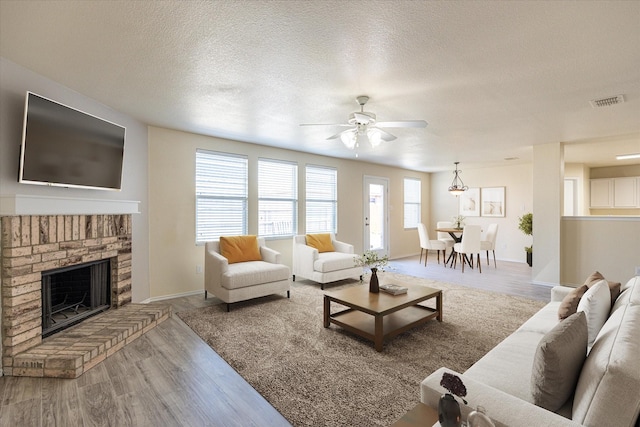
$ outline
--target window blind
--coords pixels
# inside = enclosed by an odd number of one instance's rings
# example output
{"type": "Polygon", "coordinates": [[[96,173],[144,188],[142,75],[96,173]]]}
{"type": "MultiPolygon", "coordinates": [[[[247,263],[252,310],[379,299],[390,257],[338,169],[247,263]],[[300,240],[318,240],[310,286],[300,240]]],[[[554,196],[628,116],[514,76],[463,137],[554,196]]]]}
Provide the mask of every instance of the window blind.
{"type": "Polygon", "coordinates": [[[337,170],[334,168],[306,165],[306,233],[337,232],[337,170]]]}
{"type": "Polygon", "coordinates": [[[404,228],[416,228],[418,223],[420,222],[421,212],[421,181],[417,179],[405,178],[404,181],[404,228]]]}
{"type": "Polygon", "coordinates": [[[203,150],[196,150],[196,243],[202,243],[207,241],[216,240],[223,235],[240,235],[247,234],[248,167],[248,158],[245,156],[214,152],[203,150]]]}
{"type": "Polygon", "coordinates": [[[259,212],[258,225],[258,234],[263,237],[293,236],[297,231],[297,164],[288,162],[266,159],[258,159],[258,208],[259,212]]]}

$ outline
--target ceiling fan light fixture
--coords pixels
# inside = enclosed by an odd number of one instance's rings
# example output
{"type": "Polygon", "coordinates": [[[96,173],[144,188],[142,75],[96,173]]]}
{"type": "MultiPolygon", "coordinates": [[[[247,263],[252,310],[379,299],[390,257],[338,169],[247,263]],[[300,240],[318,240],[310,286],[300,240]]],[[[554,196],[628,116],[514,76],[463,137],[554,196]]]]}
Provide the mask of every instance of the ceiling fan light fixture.
{"type": "Polygon", "coordinates": [[[355,148],[357,140],[357,133],[354,129],[353,131],[346,131],[341,134],[340,137],[341,140],[346,147],[352,150],[355,148]]]}
{"type": "Polygon", "coordinates": [[[381,132],[377,129],[368,129],[367,132],[367,136],[372,147],[374,148],[378,147],[381,143],[382,141],[382,137],[381,132]]]}
{"type": "Polygon", "coordinates": [[[459,162],[454,162],[455,165],[454,178],[450,187],[449,185],[448,191],[454,196],[458,196],[464,193],[464,191],[468,190],[468,186],[465,185],[459,175],[460,171],[458,170],[458,166],[459,162]]]}

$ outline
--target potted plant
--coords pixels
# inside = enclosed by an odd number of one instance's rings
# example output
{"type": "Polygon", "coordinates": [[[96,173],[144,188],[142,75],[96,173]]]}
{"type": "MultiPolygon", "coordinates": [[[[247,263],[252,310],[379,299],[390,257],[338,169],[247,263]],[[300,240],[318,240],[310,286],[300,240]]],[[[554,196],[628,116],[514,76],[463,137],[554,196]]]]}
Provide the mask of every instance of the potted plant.
{"type": "MultiPolygon", "coordinates": [[[[521,231],[526,235],[532,235],[532,226],[533,228],[532,219],[532,213],[527,213],[520,217],[518,226],[521,231]]],[[[525,247],[525,249],[527,256],[527,262],[529,266],[532,266],[532,244],[531,246],[525,247]]]]}
{"type": "Polygon", "coordinates": [[[359,267],[366,267],[370,269],[372,274],[370,281],[370,292],[375,293],[379,293],[379,284],[377,274],[378,269],[384,272],[384,267],[387,266],[389,260],[387,255],[379,256],[377,252],[373,251],[365,251],[363,255],[354,257],[355,265],[359,267]]]}

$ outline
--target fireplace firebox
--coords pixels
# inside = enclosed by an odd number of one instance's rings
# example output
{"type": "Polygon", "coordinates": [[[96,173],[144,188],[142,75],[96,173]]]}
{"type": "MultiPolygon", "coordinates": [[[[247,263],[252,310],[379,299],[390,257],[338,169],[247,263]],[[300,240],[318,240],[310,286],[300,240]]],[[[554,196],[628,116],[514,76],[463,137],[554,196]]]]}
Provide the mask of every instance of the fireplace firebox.
{"type": "Polygon", "coordinates": [[[103,260],[42,272],[42,336],[46,337],[69,327],[87,318],[109,309],[110,305],[111,270],[110,259],[103,260]]]}

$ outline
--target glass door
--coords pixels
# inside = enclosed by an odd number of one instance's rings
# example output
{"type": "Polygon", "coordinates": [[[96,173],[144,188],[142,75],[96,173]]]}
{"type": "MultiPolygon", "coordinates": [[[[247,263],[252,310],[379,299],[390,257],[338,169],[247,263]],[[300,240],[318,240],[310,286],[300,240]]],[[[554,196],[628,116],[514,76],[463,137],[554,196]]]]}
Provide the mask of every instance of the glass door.
{"type": "Polygon", "coordinates": [[[377,252],[381,256],[388,255],[388,179],[384,178],[365,176],[364,181],[364,250],[369,250],[377,252]]]}

